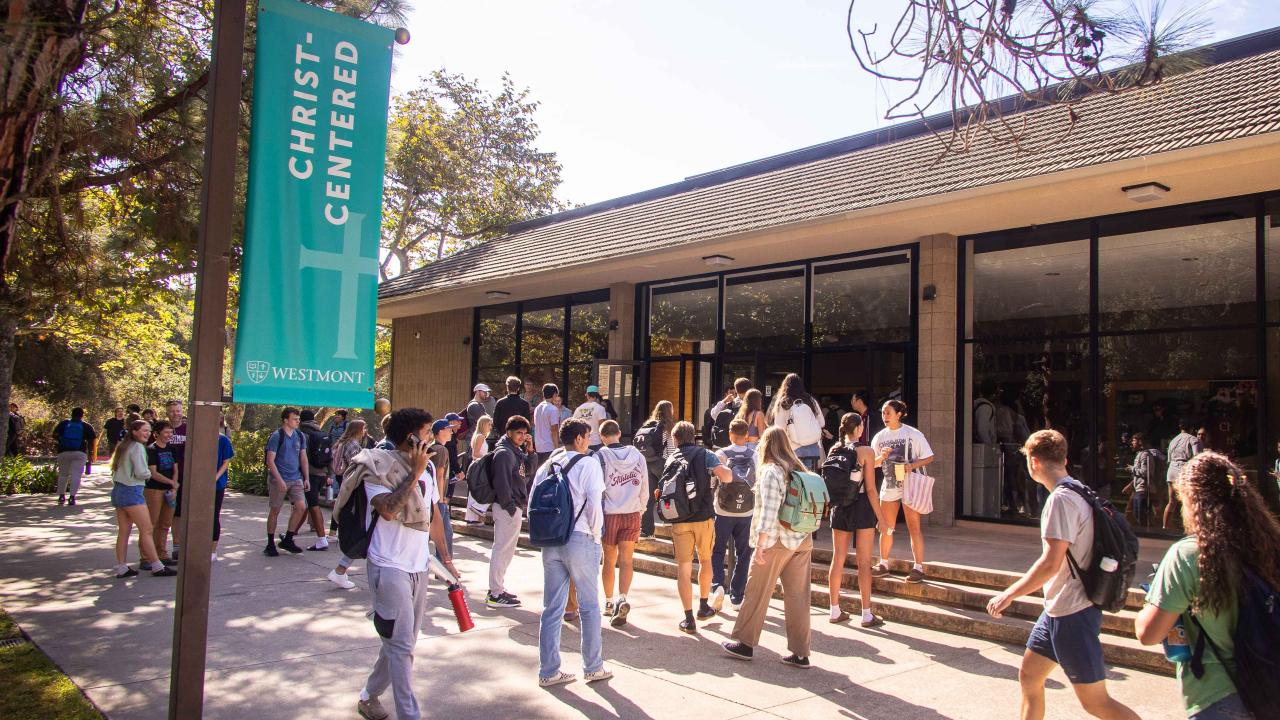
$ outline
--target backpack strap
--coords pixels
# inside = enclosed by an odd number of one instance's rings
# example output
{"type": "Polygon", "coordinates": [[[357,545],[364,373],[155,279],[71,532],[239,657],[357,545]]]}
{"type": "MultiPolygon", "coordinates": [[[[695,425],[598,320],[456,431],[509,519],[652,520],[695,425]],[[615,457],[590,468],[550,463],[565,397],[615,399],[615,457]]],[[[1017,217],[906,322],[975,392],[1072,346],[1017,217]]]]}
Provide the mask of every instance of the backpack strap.
{"type": "MultiPolygon", "coordinates": [[[[567,486],[572,503],[572,488],[569,482],[569,471],[582,459],[589,455],[580,453],[569,461],[566,465],[561,466],[561,471],[563,474],[567,486]]],[[[586,504],[584,500],[572,523],[570,531],[572,533],[572,529],[576,524],[585,510],[586,504]]]]}

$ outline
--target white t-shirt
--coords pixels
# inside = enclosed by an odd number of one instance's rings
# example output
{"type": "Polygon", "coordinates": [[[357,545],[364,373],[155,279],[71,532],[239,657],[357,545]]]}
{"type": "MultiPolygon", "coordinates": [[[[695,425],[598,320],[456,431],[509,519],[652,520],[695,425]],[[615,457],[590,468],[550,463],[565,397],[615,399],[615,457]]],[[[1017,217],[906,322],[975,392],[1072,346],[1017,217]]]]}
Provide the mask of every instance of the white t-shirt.
{"type": "Polygon", "coordinates": [[[647,464],[641,452],[633,446],[621,444],[617,446],[604,446],[595,454],[602,466],[604,483],[603,510],[605,514],[622,514],[642,512],[646,509],[647,503],[648,473],[647,464]]]}
{"type": "Polygon", "coordinates": [[[574,413],[574,418],[584,421],[591,427],[589,443],[592,446],[600,445],[601,441],[598,431],[600,424],[608,419],[607,412],[602,405],[593,401],[587,401],[578,407],[574,413]]]}
{"type": "MultiPolygon", "coordinates": [[[[603,527],[603,500],[604,486],[603,473],[600,463],[587,456],[580,460],[570,469],[568,478],[576,520],[573,531],[587,533],[599,544],[603,527]]],[[[545,480],[553,463],[557,463],[566,466],[578,453],[561,449],[557,451],[538,469],[529,496],[531,503],[534,496],[533,488],[545,480]]]]}
{"type": "Polygon", "coordinates": [[[534,408],[532,420],[535,452],[541,453],[550,452],[555,449],[555,442],[552,431],[554,427],[560,423],[560,409],[545,399],[534,408]]]}
{"type": "MultiPolygon", "coordinates": [[[[891,450],[889,457],[882,466],[883,474],[880,490],[881,500],[896,501],[902,498],[902,486],[897,477],[895,464],[913,463],[932,456],[933,452],[923,433],[909,425],[901,424],[897,430],[883,429],[876,433],[871,442],[871,447],[877,457],[886,446],[891,450]]],[[[911,473],[912,477],[924,474],[918,470],[911,473]]]]}
{"type": "MultiPolygon", "coordinates": [[[[367,560],[382,567],[388,567],[411,573],[425,572],[429,565],[429,533],[411,528],[398,521],[379,517],[367,550],[367,560]]],[[[429,522],[439,496],[434,477],[434,467],[429,463],[426,471],[419,479],[419,485],[427,504],[427,517],[429,522]]],[[[365,482],[365,490],[372,511],[372,499],[378,495],[392,492],[388,487],[365,482]]]]}
{"type": "MultiPolygon", "coordinates": [[[[1070,477],[1061,480],[1044,505],[1041,521],[1041,534],[1044,539],[1066,540],[1071,543],[1068,551],[1081,568],[1089,568],[1092,561],[1094,533],[1093,513],[1089,503],[1075,491],[1061,486],[1067,482],[1079,483],[1070,477]]],[[[1069,560],[1064,560],[1059,570],[1043,587],[1045,612],[1052,617],[1060,617],[1072,614],[1091,607],[1093,603],[1088,599],[1082,580],[1072,576],[1069,560]]]]}

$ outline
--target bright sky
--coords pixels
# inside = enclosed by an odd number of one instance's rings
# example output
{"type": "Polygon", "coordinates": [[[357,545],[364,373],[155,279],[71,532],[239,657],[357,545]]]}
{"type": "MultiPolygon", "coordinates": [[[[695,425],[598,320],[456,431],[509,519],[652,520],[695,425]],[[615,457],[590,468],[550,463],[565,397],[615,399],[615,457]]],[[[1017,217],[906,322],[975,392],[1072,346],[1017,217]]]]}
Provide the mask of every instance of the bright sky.
{"type": "MultiPolygon", "coordinates": [[[[650,0],[638,4],[607,0],[469,0],[465,2],[418,1],[409,25],[413,41],[397,56],[393,85],[400,92],[415,86],[419,77],[440,66],[476,79],[495,90],[502,72],[509,71],[518,86],[528,86],[541,105],[535,117],[542,130],[539,149],[556,152],[564,168],[559,198],[575,204],[595,202],[677,181],[689,176],[865,131],[884,124],[887,90],[857,66],[845,36],[846,0],[650,0]]],[[[1280,25],[1280,4],[1272,0],[1210,0],[1215,40],[1280,25]]],[[[861,26],[895,21],[903,4],[895,0],[858,0],[861,26]]],[[[1171,0],[1174,6],[1194,0],[1171,0]]]]}

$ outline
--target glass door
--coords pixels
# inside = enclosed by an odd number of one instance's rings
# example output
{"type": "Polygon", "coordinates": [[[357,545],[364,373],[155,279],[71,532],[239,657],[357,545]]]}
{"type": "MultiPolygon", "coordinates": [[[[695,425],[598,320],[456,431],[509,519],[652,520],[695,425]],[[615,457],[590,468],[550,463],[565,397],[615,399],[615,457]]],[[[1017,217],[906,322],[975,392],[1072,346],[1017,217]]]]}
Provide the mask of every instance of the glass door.
{"type": "Polygon", "coordinates": [[[602,397],[611,403],[615,411],[624,439],[629,439],[641,423],[646,415],[644,409],[640,407],[640,401],[643,396],[640,385],[643,376],[640,372],[641,361],[596,360],[594,366],[592,375],[600,389],[602,397]]]}
{"type": "Polygon", "coordinates": [[[677,420],[686,420],[700,427],[704,412],[717,400],[714,380],[712,356],[684,355],[677,359],[654,360],[647,363],[647,406],[643,410],[645,417],[659,401],[666,400],[673,403],[677,420]]]}

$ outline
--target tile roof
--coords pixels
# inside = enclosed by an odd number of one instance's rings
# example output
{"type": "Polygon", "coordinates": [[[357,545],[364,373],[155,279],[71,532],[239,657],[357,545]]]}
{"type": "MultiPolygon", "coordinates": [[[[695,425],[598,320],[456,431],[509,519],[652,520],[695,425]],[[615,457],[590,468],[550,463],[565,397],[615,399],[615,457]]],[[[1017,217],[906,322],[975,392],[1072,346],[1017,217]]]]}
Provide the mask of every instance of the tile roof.
{"type": "MultiPolygon", "coordinates": [[[[1064,107],[1049,107],[1021,113],[1010,119],[1027,127],[1022,150],[981,135],[966,153],[941,154],[940,139],[928,133],[835,154],[762,172],[741,172],[733,179],[717,182],[714,173],[689,180],[692,189],[671,192],[596,211],[589,208],[514,226],[509,234],[381,284],[380,299],[438,292],[524,274],[531,268],[568,267],[699,242],[738,233],[831,216],[867,208],[1244,137],[1280,131],[1280,51],[1275,49],[1175,76],[1158,85],[1121,94],[1089,96],[1074,106],[1080,120],[1072,130],[1064,107]]],[[[875,134],[878,139],[895,133],[890,129],[875,134]]]]}

